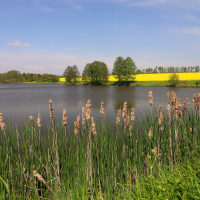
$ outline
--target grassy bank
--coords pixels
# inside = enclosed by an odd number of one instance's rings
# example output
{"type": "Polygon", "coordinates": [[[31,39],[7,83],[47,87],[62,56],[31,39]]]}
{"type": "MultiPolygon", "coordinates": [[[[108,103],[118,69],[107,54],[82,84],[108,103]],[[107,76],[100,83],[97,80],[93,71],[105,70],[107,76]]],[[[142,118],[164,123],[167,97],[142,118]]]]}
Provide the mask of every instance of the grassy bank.
{"type": "MultiPolygon", "coordinates": [[[[168,81],[139,81],[137,82],[132,83],[129,85],[134,86],[145,86],[160,87],[169,87],[169,85],[168,81]]],[[[180,81],[177,85],[176,87],[198,87],[197,81],[180,81]]],[[[200,83],[199,86],[200,88],[200,83]]]]}
{"type": "MultiPolygon", "coordinates": [[[[168,81],[134,81],[136,82],[130,81],[132,82],[121,82],[120,86],[121,85],[124,86],[126,85],[131,86],[135,86],[152,87],[169,87],[169,85],[168,81]]],[[[200,83],[199,81],[180,81],[177,85],[176,87],[200,87],[200,83]],[[199,86],[197,83],[199,82],[199,86]]],[[[77,83],[72,83],[66,82],[68,83],[60,82],[61,83],[68,85],[89,85],[89,83],[87,83],[80,81],[75,82],[77,83]]],[[[111,81],[106,83],[102,84],[105,85],[117,86],[119,83],[115,81],[111,81]]]]}
{"type": "Polygon", "coordinates": [[[30,117],[30,122],[25,123],[23,132],[18,133],[18,128],[7,124],[5,129],[3,118],[0,117],[2,130],[0,132],[0,199],[7,199],[124,199],[197,199],[200,195],[200,161],[199,157],[200,153],[200,123],[199,125],[200,115],[199,109],[200,101],[200,96],[194,96],[194,106],[187,101],[181,105],[174,92],[169,100],[169,105],[162,105],[168,107],[168,112],[165,116],[162,111],[162,106],[158,108],[152,106],[154,101],[150,92],[149,108],[144,111],[144,118],[140,119],[134,116],[134,109],[127,110],[127,102],[124,103],[123,110],[119,110],[116,116],[116,128],[111,130],[111,124],[107,122],[102,102],[100,113],[102,117],[102,123],[96,123],[91,114],[91,104],[90,100],[82,110],[82,119],[78,115],[74,125],[74,131],[70,132],[66,124],[67,122],[65,109],[63,112],[63,122],[56,122],[53,117],[53,106],[51,100],[49,104],[50,112],[50,122],[48,126],[48,135],[44,136],[42,130],[41,119],[39,115],[37,121],[30,117]]]}

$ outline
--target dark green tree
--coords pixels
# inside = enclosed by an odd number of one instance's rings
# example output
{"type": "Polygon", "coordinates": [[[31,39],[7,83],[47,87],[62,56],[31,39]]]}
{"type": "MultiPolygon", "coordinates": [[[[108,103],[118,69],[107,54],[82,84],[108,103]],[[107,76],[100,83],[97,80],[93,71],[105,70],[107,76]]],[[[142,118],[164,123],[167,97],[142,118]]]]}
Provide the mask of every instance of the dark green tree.
{"type": "Polygon", "coordinates": [[[117,79],[118,77],[119,83],[120,85],[121,81],[126,81],[126,85],[128,81],[133,76],[131,75],[135,75],[136,71],[136,67],[135,63],[132,59],[131,57],[127,57],[126,59],[122,59],[124,58],[120,56],[116,58],[112,72],[113,75],[116,75],[117,79]]]}
{"type": "Polygon", "coordinates": [[[199,72],[200,70],[199,66],[195,66],[195,72],[199,72]]]}
{"type": "Polygon", "coordinates": [[[137,69],[136,74],[142,74],[142,73],[141,69],[137,69]]]}
{"type": "Polygon", "coordinates": [[[89,82],[94,85],[100,85],[108,81],[108,76],[109,72],[107,66],[104,62],[96,61],[92,62],[94,63],[88,63],[85,67],[83,71],[82,76],[83,81],[88,82],[89,82]]]}
{"type": "Polygon", "coordinates": [[[44,82],[50,82],[50,74],[46,73],[45,73],[41,75],[41,80],[44,82]]]}
{"type": "Polygon", "coordinates": [[[153,69],[150,67],[146,69],[146,74],[152,74],[153,73],[153,69]]]}
{"type": "Polygon", "coordinates": [[[11,70],[11,71],[6,72],[3,76],[6,83],[15,82],[22,82],[23,81],[23,77],[21,73],[19,71],[15,70],[11,70]]]}
{"type": "Polygon", "coordinates": [[[79,71],[76,65],[72,66],[68,66],[65,70],[63,74],[63,75],[66,79],[66,82],[71,82],[69,83],[74,82],[75,83],[76,82],[76,78],[80,75],[79,71]]]}
{"type": "Polygon", "coordinates": [[[112,74],[117,76],[117,77],[119,81],[119,84],[123,79],[123,70],[124,72],[122,63],[124,59],[122,59],[124,58],[120,56],[118,57],[117,57],[114,63],[114,67],[112,71],[112,74]]]}
{"type": "Polygon", "coordinates": [[[1,72],[0,75],[0,83],[4,83],[4,76],[1,72]]]}
{"type": "Polygon", "coordinates": [[[179,81],[179,76],[175,73],[174,73],[170,75],[168,81],[169,86],[172,87],[176,87],[178,85],[179,81]]]}

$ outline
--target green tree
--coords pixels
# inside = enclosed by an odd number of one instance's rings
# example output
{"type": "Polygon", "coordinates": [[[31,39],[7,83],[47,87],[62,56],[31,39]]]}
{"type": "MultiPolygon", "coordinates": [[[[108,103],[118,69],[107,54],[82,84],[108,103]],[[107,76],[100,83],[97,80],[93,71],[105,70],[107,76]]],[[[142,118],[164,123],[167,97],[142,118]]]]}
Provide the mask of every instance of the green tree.
{"type": "Polygon", "coordinates": [[[149,67],[149,68],[146,69],[146,74],[152,74],[153,73],[153,69],[149,67]]]}
{"type": "Polygon", "coordinates": [[[89,82],[94,85],[100,85],[108,81],[108,76],[109,72],[107,66],[104,62],[96,61],[92,62],[94,63],[88,63],[85,67],[83,71],[82,76],[83,81],[88,82],[89,82]]]}
{"type": "Polygon", "coordinates": [[[120,56],[118,57],[117,57],[115,61],[113,71],[112,69],[112,74],[117,76],[120,85],[121,81],[126,81],[126,85],[127,83],[127,82],[132,76],[133,75],[136,73],[136,66],[131,57],[127,57],[126,59],[122,59],[124,58],[120,56]]]}
{"type": "Polygon", "coordinates": [[[170,75],[168,81],[169,86],[172,87],[176,87],[178,85],[179,81],[179,76],[175,73],[174,73],[170,75]]]}
{"type": "Polygon", "coordinates": [[[59,81],[59,77],[56,75],[50,74],[49,76],[49,80],[47,81],[52,82],[58,82],[59,81]]]}
{"type": "Polygon", "coordinates": [[[163,73],[164,71],[163,67],[158,67],[158,69],[159,73],[163,73]]]}
{"type": "Polygon", "coordinates": [[[6,83],[15,82],[22,82],[23,81],[23,77],[21,73],[19,71],[15,70],[11,70],[11,71],[6,72],[3,76],[6,83]]]}
{"type": "Polygon", "coordinates": [[[136,74],[142,74],[142,73],[141,69],[137,69],[136,74]]]}
{"type": "Polygon", "coordinates": [[[4,83],[4,74],[0,73],[0,83],[4,83]]]}
{"type": "Polygon", "coordinates": [[[195,66],[195,72],[199,72],[200,70],[199,66],[195,66]]]}
{"type": "Polygon", "coordinates": [[[63,75],[66,79],[66,82],[74,82],[75,84],[76,80],[76,79],[80,74],[76,65],[72,66],[68,66],[65,70],[63,74],[63,75]]]}
{"type": "Polygon", "coordinates": [[[49,77],[51,76],[47,73],[45,73],[41,75],[41,80],[44,82],[49,82],[49,77]]]}

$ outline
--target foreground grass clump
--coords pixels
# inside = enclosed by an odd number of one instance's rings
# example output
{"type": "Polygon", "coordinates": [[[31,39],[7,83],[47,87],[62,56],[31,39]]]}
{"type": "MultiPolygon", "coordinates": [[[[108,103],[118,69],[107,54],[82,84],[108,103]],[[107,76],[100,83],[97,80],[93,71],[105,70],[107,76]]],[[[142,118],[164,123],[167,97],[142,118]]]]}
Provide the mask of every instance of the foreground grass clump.
{"type": "Polygon", "coordinates": [[[193,105],[191,105],[188,99],[181,103],[177,98],[175,93],[167,94],[168,98],[167,113],[163,113],[161,104],[158,109],[153,106],[153,95],[150,90],[149,95],[150,109],[147,110],[144,119],[138,119],[134,114],[134,108],[127,110],[127,102],[125,102],[122,110],[119,109],[116,118],[116,127],[111,129],[112,124],[107,123],[104,117],[104,103],[101,101],[100,114],[102,118],[102,123],[96,123],[91,114],[91,104],[90,99],[82,110],[82,117],[77,115],[77,119],[74,123],[74,131],[70,132],[67,128],[67,111],[63,109],[63,124],[55,123],[52,100],[49,101],[50,119],[50,124],[48,127],[48,134],[44,135],[42,131],[42,115],[38,114],[37,123],[31,115],[30,118],[30,124],[26,123],[23,131],[18,134],[18,128],[4,123],[2,113],[0,116],[1,129],[0,136],[0,199],[198,199],[200,195],[200,158],[199,116],[200,94],[194,94],[193,105]]]}

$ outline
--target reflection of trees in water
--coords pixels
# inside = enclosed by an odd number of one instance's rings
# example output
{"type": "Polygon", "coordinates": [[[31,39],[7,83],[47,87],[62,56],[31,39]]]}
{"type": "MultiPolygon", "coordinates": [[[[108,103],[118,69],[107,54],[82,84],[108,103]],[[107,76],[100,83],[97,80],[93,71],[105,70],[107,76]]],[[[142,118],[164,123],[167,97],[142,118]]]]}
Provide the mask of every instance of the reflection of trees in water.
{"type": "MultiPolygon", "coordinates": [[[[117,114],[117,110],[121,109],[119,108],[123,109],[123,106],[125,101],[119,100],[115,100],[114,103],[114,108],[116,111],[117,114]]],[[[134,107],[135,109],[135,103],[132,99],[132,101],[127,101],[127,109],[129,113],[131,111],[131,107],[132,109],[134,107]]]]}

